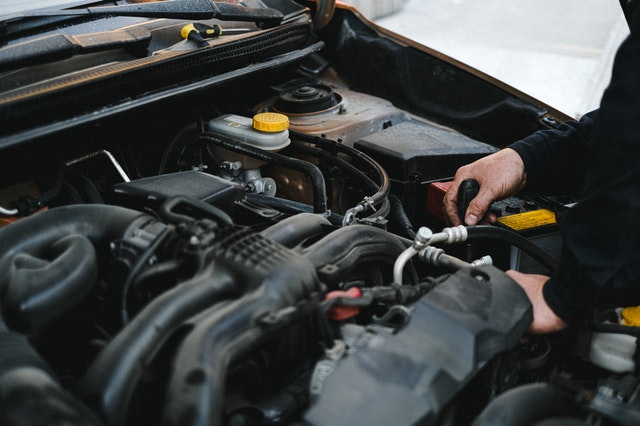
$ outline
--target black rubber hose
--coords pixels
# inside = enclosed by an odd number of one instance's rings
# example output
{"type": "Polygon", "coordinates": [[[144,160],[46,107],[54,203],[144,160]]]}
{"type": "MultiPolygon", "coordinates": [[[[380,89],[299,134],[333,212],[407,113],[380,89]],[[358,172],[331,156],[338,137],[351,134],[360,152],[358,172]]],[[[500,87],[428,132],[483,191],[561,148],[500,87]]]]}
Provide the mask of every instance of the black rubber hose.
{"type": "Polygon", "coordinates": [[[373,219],[378,218],[385,218],[389,215],[391,208],[390,200],[388,198],[384,198],[382,202],[378,205],[378,207],[375,212],[367,217],[373,219]]]}
{"type": "Polygon", "coordinates": [[[513,231],[495,226],[482,226],[475,226],[467,227],[468,235],[468,240],[479,239],[492,239],[502,241],[520,249],[529,255],[551,272],[555,271],[557,267],[557,261],[546,252],[521,235],[513,231]]]}
{"type": "Polygon", "coordinates": [[[293,144],[288,147],[288,150],[291,150],[314,156],[341,169],[351,177],[360,180],[370,191],[377,192],[380,187],[369,176],[349,162],[326,151],[306,145],[298,144],[293,144]]]}
{"type": "MultiPolygon", "coordinates": [[[[148,216],[120,207],[98,205],[94,206],[73,206],[56,208],[22,220],[0,230],[0,240],[5,250],[0,256],[0,270],[6,271],[15,259],[28,254],[31,263],[40,266],[41,262],[33,260],[55,244],[59,244],[56,250],[59,260],[55,265],[63,265],[62,272],[74,273],[74,268],[67,269],[68,263],[78,259],[78,252],[88,248],[86,238],[97,245],[122,236],[133,223],[149,220],[148,216]]],[[[62,424],[95,425],[100,423],[92,412],[59,385],[44,362],[23,336],[8,331],[4,325],[4,321],[0,321],[3,327],[0,333],[0,387],[4,395],[0,400],[0,417],[5,425],[24,424],[26,418],[32,424],[62,424]]],[[[78,300],[65,300],[64,295],[76,288],[79,281],[76,277],[62,283],[47,283],[46,279],[32,285],[35,292],[29,292],[27,300],[37,300],[38,312],[43,310],[49,318],[73,305],[78,300]],[[51,291],[52,285],[56,291],[51,291]]],[[[94,267],[90,265],[85,271],[83,266],[77,266],[81,272],[80,276],[92,276],[94,267]]],[[[0,294],[13,293],[10,281],[0,294]]],[[[25,283],[18,281],[21,286],[25,283]]]]}
{"type": "Polygon", "coordinates": [[[301,132],[290,130],[289,132],[293,139],[314,144],[322,150],[335,153],[340,152],[350,156],[355,160],[367,165],[371,170],[377,174],[379,189],[369,200],[374,206],[379,206],[388,197],[390,190],[390,184],[388,176],[385,170],[373,159],[364,153],[350,146],[345,145],[341,143],[317,136],[305,134],[301,132]]]}
{"type": "Polygon", "coordinates": [[[301,302],[320,297],[320,287],[313,266],[306,258],[294,255],[282,257],[276,253],[274,263],[270,261],[270,268],[253,271],[263,276],[252,292],[220,308],[215,308],[204,315],[190,334],[182,342],[174,361],[166,399],[163,423],[167,425],[219,425],[222,421],[224,393],[228,366],[238,357],[247,353],[270,335],[268,327],[277,327],[300,319],[291,312],[278,320],[278,314],[282,309],[299,306],[301,302]]]}
{"type": "MultiPolygon", "coordinates": [[[[489,226],[481,225],[466,227],[468,234],[467,242],[476,239],[487,239],[496,240],[518,248],[532,257],[551,272],[555,271],[558,262],[547,253],[527,239],[516,232],[494,226],[489,226]]],[[[406,248],[413,244],[413,240],[398,236],[399,241],[401,241],[406,248]]]]}
{"type": "Polygon", "coordinates": [[[582,414],[580,409],[568,393],[547,384],[535,383],[537,384],[524,385],[505,392],[493,400],[480,414],[473,422],[473,426],[530,426],[547,418],[562,417],[578,417],[582,414]]]}
{"type": "MultiPolygon", "coordinates": [[[[391,209],[391,204],[388,198],[389,191],[388,176],[384,170],[372,160],[367,164],[376,171],[381,182],[378,186],[369,176],[352,164],[335,155],[325,150],[314,148],[300,144],[296,144],[289,147],[293,150],[296,150],[306,154],[315,156],[340,168],[354,178],[362,181],[373,193],[372,195],[367,197],[367,203],[359,202],[362,204],[366,204],[365,208],[369,209],[373,206],[373,212],[367,218],[387,217],[391,209]]],[[[346,146],[350,155],[358,154],[364,156],[361,152],[346,146]]],[[[337,151],[345,151],[343,148],[337,151]]]]}
{"type": "Polygon", "coordinates": [[[195,426],[202,425],[215,426],[223,424],[223,404],[228,367],[232,361],[249,351],[265,338],[265,331],[256,326],[256,313],[261,311],[265,312],[282,306],[267,300],[256,292],[240,299],[207,316],[184,340],[175,359],[173,371],[168,387],[162,424],[166,426],[195,426]]]}
{"type": "Polygon", "coordinates": [[[394,195],[389,195],[390,207],[390,218],[393,222],[400,230],[404,232],[405,236],[411,239],[415,239],[416,233],[413,229],[413,226],[406,212],[402,203],[398,197],[394,195]]]}
{"type": "Polygon", "coordinates": [[[269,227],[261,232],[262,236],[277,242],[289,248],[293,248],[310,238],[326,234],[329,230],[333,228],[330,222],[323,216],[317,214],[307,213],[301,213],[283,220],[269,227]]]}
{"type": "Polygon", "coordinates": [[[82,204],[104,204],[104,200],[93,182],[86,176],[80,173],[76,173],[72,172],[67,174],[65,179],[77,192],[81,196],[82,204]]]}
{"type": "Polygon", "coordinates": [[[107,421],[109,425],[120,425],[125,423],[130,400],[136,386],[145,373],[142,367],[148,363],[171,334],[182,322],[212,305],[240,294],[242,287],[232,279],[230,274],[220,268],[214,273],[211,267],[192,279],[158,296],[133,318],[129,324],[103,349],[91,365],[79,385],[79,392],[95,404],[98,411],[107,421]]]}
{"type": "MultiPolygon", "coordinates": [[[[392,267],[398,256],[404,251],[405,247],[401,240],[395,235],[381,229],[365,225],[351,225],[336,230],[306,249],[303,253],[322,273],[323,278],[330,281],[343,279],[351,271],[364,265],[374,264],[378,267],[392,267]]],[[[408,275],[405,279],[408,283],[417,283],[417,277],[413,268],[407,267],[405,270],[408,275]]]]}
{"type": "Polygon", "coordinates": [[[40,253],[35,250],[31,253],[19,253],[14,255],[0,278],[0,288],[6,289],[2,298],[2,313],[9,321],[12,329],[25,333],[32,333],[54,320],[71,307],[79,304],[91,293],[97,281],[98,263],[94,247],[90,241],[82,235],[72,234],[54,243],[40,253]]]}
{"type": "Polygon", "coordinates": [[[98,418],[85,404],[63,388],[57,381],[46,363],[23,335],[9,331],[3,324],[0,333],[0,418],[3,426],[24,426],[73,425],[92,426],[101,424],[98,418]]]}
{"type": "Polygon", "coordinates": [[[314,213],[325,213],[327,210],[327,203],[326,186],[323,175],[317,166],[308,162],[292,158],[279,154],[266,151],[217,134],[207,132],[198,136],[197,141],[202,141],[211,143],[222,148],[258,159],[267,163],[280,165],[290,169],[302,172],[310,178],[313,187],[314,213]]]}
{"type": "Polygon", "coordinates": [[[95,244],[107,242],[122,237],[129,227],[136,228],[141,224],[150,221],[151,217],[140,212],[117,206],[103,205],[75,205],[55,208],[19,221],[11,225],[0,229],[0,239],[3,243],[3,251],[0,255],[0,270],[6,270],[1,266],[9,259],[18,253],[24,252],[29,253],[42,250],[71,234],[77,234],[85,236],[95,244]]]}
{"type": "Polygon", "coordinates": [[[4,250],[0,255],[0,270],[5,272],[0,279],[0,292],[3,298],[0,302],[4,315],[11,313],[13,321],[22,329],[29,329],[52,319],[76,304],[90,291],[97,270],[94,249],[87,239],[95,246],[105,246],[110,241],[122,237],[131,226],[149,221],[150,217],[139,212],[115,206],[97,205],[81,205],[55,208],[19,221],[0,230],[0,239],[3,243],[4,250]]]}
{"type": "MultiPolygon", "coordinates": [[[[313,213],[313,208],[306,204],[281,198],[268,196],[263,194],[246,193],[245,196],[248,200],[257,204],[272,208],[288,214],[313,213]]],[[[324,215],[333,225],[341,226],[344,217],[331,211],[328,216],[324,215]]]]}

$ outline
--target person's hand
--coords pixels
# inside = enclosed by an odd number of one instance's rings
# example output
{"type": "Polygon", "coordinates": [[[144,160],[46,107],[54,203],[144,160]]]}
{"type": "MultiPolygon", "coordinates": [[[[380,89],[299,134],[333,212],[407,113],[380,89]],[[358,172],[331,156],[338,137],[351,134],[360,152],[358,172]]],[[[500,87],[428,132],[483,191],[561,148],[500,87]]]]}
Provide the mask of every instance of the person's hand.
{"type": "Polygon", "coordinates": [[[469,178],[473,178],[479,183],[480,187],[478,194],[469,204],[464,221],[467,225],[475,225],[481,222],[495,222],[495,216],[491,216],[488,212],[490,205],[494,201],[506,198],[515,194],[526,185],[526,176],[524,164],[520,156],[513,149],[507,148],[459,168],[443,200],[444,213],[448,222],[455,226],[463,224],[458,215],[457,200],[459,187],[462,181],[469,178]]]}
{"type": "Polygon", "coordinates": [[[529,328],[529,332],[533,334],[542,334],[549,333],[561,330],[566,327],[566,323],[552,311],[544,299],[542,290],[549,277],[544,275],[532,274],[526,274],[513,270],[509,270],[505,273],[522,287],[533,305],[533,321],[529,328]]]}

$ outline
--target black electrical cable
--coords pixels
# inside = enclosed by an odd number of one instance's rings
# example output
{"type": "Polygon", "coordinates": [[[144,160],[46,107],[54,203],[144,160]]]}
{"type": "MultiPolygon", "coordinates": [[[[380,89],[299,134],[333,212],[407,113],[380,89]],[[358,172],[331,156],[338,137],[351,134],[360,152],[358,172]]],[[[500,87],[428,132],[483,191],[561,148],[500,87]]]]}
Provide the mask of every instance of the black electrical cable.
{"type": "Polygon", "coordinates": [[[314,213],[327,213],[327,205],[326,186],[323,175],[317,166],[305,161],[288,157],[283,155],[263,150],[214,133],[206,132],[198,136],[197,141],[202,141],[212,143],[222,148],[258,159],[267,163],[276,164],[298,171],[305,173],[310,179],[313,187],[314,213]]]}

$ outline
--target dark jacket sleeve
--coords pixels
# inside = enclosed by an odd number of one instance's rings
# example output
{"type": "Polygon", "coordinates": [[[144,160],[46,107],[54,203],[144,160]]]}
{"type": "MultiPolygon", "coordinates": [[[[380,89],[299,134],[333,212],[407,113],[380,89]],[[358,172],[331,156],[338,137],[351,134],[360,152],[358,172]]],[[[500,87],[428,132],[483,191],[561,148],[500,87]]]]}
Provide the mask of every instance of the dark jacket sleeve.
{"type": "Polygon", "coordinates": [[[515,144],[514,148],[523,158],[532,185],[539,185],[551,168],[561,167],[563,162],[583,156],[584,189],[579,201],[565,216],[560,227],[563,240],[563,253],[558,269],[545,285],[543,293],[548,305],[567,322],[576,322],[588,316],[593,307],[605,305],[624,306],[640,304],[640,10],[636,6],[631,21],[631,33],[616,54],[611,82],[604,94],[597,114],[590,114],[579,123],[572,122],[552,134],[532,136],[537,141],[534,149],[525,141],[515,144]],[[548,145],[549,150],[542,154],[537,151],[548,145]]]}
{"type": "Polygon", "coordinates": [[[597,114],[596,110],[583,116],[580,121],[569,121],[562,123],[558,129],[545,130],[537,132],[508,146],[517,152],[523,160],[526,168],[527,178],[527,192],[548,195],[555,193],[572,194],[583,187],[586,162],[588,140],[590,136],[593,119],[597,114]]]}

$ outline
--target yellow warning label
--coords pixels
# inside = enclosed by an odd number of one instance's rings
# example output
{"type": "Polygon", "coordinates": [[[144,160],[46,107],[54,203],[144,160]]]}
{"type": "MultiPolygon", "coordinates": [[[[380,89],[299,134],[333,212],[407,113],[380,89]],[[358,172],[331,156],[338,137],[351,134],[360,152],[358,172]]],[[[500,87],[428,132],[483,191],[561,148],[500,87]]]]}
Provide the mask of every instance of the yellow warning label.
{"type": "Polygon", "coordinates": [[[556,222],[556,217],[554,212],[547,209],[536,210],[498,218],[498,222],[514,230],[519,231],[527,230],[541,226],[555,224],[556,222]]]}

